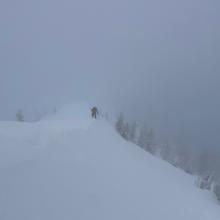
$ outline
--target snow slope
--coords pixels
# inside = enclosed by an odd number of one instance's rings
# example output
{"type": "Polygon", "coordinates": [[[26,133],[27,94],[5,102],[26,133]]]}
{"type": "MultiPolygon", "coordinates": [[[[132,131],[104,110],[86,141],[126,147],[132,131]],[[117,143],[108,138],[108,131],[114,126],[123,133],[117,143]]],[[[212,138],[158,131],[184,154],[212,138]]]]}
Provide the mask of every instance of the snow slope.
{"type": "Polygon", "coordinates": [[[202,191],[194,187],[194,181],[192,177],[162,161],[151,156],[132,144],[121,139],[111,126],[103,120],[92,120],[89,116],[89,107],[84,104],[78,104],[65,108],[56,114],[36,123],[0,122],[0,220],[7,220],[138,220],[220,220],[220,208],[209,193],[202,191]]]}

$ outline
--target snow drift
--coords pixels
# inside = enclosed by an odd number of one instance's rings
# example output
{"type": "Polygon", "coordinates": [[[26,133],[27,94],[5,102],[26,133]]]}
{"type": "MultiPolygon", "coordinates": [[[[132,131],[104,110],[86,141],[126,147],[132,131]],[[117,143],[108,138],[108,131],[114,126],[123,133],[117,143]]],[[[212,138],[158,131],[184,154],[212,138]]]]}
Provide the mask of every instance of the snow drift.
{"type": "Polygon", "coordinates": [[[0,129],[0,220],[7,220],[100,220],[175,220],[220,220],[220,208],[214,201],[211,194],[201,191],[194,186],[192,177],[162,161],[144,152],[134,145],[123,140],[108,123],[101,119],[97,120],[91,119],[89,106],[82,104],[78,104],[63,109],[56,114],[36,123],[0,122],[0,129]]]}

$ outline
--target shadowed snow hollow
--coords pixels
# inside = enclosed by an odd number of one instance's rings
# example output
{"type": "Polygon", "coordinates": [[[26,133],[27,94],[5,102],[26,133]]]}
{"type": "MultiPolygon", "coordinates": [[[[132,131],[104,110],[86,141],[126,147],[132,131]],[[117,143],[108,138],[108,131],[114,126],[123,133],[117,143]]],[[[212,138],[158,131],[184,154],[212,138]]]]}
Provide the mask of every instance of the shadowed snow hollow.
{"type": "Polygon", "coordinates": [[[5,163],[1,163],[0,202],[0,220],[7,220],[109,220],[183,220],[220,220],[220,209],[213,201],[211,195],[194,188],[192,177],[149,155],[134,145],[126,142],[118,136],[114,129],[103,120],[94,120],[90,118],[90,107],[84,104],[64,108],[56,114],[40,122],[31,124],[21,123],[0,123],[0,134],[1,152],[0,159],[8,158],[5,163]]]}

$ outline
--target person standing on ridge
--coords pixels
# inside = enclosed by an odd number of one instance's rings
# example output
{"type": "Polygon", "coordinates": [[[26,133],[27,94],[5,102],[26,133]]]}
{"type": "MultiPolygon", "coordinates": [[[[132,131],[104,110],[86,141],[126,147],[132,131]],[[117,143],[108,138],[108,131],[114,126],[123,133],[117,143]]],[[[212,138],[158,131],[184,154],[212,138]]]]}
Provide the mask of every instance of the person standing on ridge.
{"type": "Polygon", "coordinates": [[[99,114],[97,107],[93,107],[91,110],[92,119],[93,118],[95,118],[96,119],[98,114],[99,114]]]}

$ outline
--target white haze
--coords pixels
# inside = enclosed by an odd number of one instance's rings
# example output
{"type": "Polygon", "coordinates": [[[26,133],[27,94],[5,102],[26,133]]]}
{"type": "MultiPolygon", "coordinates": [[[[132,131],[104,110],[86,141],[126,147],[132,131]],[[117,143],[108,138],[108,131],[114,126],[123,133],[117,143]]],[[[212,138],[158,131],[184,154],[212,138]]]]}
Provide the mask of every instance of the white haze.
{"type": "Polygon", "coordinates": [[[102,1],[96,0],[73,1],[41,0],[37,1],[23,0],[3,0],[0,4],[0,25],[1,29],[0,46],[0,120],[10,120],[14,119],[15,112],[20,108],[27,112],[42,111],[49,111],[57,106],[77,100],[94,103],[98,106],[104,105],[113,106],[111,110],[115,112],[125,111],[131,119],[152,124],[160,133],[169,138],[179,138],[198,146],[218,146],[219,140],[220,119],[219,115],[220,109],[219,89],[220,83],[220,33],[219,29],[220,17],[219,13],[220,3],[216,0],[188,0],[184,1],[168,0],[131,1],[123,0],[102,1]]]}

